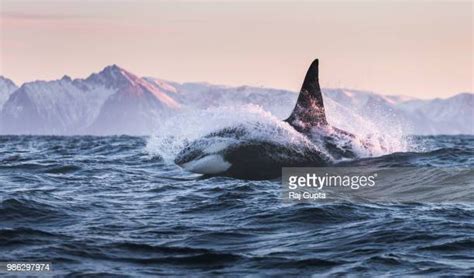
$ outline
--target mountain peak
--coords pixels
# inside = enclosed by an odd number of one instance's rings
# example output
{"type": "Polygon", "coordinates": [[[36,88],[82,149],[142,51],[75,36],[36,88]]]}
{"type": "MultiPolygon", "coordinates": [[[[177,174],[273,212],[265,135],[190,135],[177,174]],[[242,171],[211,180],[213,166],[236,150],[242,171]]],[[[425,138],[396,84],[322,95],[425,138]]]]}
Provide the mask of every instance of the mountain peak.
{"type": "Polygon", "coordinates": [[[131,73],[116,64],[114,64],[106,66],[103,70],[98,73],[100,74],[117,74],[121,75],[126,74],[131,74],[131,73]]]}
{"type": "Polygon", "coordinates": [[[17,87],[17,85],[11,80],[1,75],[0,76],[0,81],[1,81],[6,84],[10,87],[17,87]]]}
{"type": "Polygon", "coordinates": [[[61,79],[61,80],[71,82],[72,80],[70,76],[66,75],[64,75],[61,79]]]}
{"type": "Polygon", "coordinates": [[[114,87],[121,86],[125,84],[135,83],[139,78],[135,75],[115,64],[111,64],[113,65],[106,66],[103,70],[98,73],[95,73],[89,76],[86,80],[91,81],[96,83],[100,83],[104,84],[109,87],[114,87]]]}
{"type": "Polygon", "coordinates": [[[116,64],[111,64],[113,65],[109,65],[105,67],[102,71],[119,71],[124,70],[124,69],[116,64]]]}

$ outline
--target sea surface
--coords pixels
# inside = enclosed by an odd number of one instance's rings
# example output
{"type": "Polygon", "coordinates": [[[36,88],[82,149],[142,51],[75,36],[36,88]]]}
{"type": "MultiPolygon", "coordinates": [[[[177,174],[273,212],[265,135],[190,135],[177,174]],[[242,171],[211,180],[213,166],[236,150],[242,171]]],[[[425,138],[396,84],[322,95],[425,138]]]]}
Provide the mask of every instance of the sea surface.
{"type": "MultiPolygon", "coordinates": [[[[206,178],[186,172],[147,148],[149,138],[123,136],[107,137],[1,136],[0,141],[0,261],[48,261],[53,263],[53,274],[61,276],[101,275],[146,276],[205,276],[214,275],[237,276],[253,275],[276,276],[344,275],[361,276],[459,276],[472,277],[474,272],[474,183],[472,171],[450,174],[442,170],[436,179],[447,181],[447,186],[437,190],[437,198],[425,201],[403,202],[364,202],[346,199],[327,203],[313,202],[289,202],[283,200],[281,180],[249,181],[220,177],[206,178]]],[[[422,151],[402,152],[345,163],[345,166],[369,166],[378,169],[401,167],[426,167],[430,170],[412,177],[409,185],[383,189],[392,194],[395,189],[406,195],[418,195],[417,185],[432,176],[439,169],[474,169],[474,136],[438,136],[433,137],[412,137],[411,143],[423,146],[422,151]]]]}

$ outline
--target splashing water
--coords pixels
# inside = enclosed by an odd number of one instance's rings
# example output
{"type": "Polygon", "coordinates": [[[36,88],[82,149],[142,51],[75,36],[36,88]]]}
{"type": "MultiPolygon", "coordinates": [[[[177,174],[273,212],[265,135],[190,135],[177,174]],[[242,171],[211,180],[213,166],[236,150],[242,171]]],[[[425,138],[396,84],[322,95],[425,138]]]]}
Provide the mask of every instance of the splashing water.
{"type": "MultiPolygon", "coordinates": [[[[246,138],[264,141],[270,141],[285,145],[304,145],[313,144],[308,138],[295,131],[290,125],[259,106],[251,104],[237,106],[224,106],[214,107],[203,110],[189,109],[165,120],[148,142],[147,149],[149,153],[162,156],[165,161],[173,161],[177,153],[183,149],[185,145],[214,131],[230,127],[241,126],[250,131],[246,138]]],[[[336,103],[329,100],[327,103],[328,119],[334,126],[346,129],[361,139],[354,140],[351,144],[355,152],[361,157],[378,156],[395,152],[403,152],[410,149],[410,142],[404,135],[402,125],[388,115],[381,113],[385,117],[378,117],[377,121],[371,120],[353,111],[349,111],[336,103]]],[[[325,150],[321,151],[327,154],[325,150]]]]}
{"type": "Polygon", "coordinates": [[[290,144],[301,145],[312,144],[306,137],[297,132],[287,123],[279,119],[269,112],[264,110],[259,106],[250,104],[235,107],[225,106],[215,107],[202,110],[189,110],[167,119],[150,139],[147,145],[147,149],[150,153],[161,155],[165,161],[172,161],[178,152],[188,143],[220,129],[237,126],[241,126],[250,131],[246,136],[246,139],[277,142],[285,145],[290,144]]]}
{"type": "Polygon", "coordinates": [[[359,140],[355,140],[352,143],[353,148],[360,157],[379,156],[396,152],[403,152],[416,150],[419,146],[413,144],[407,135],[408,128],[405,123],[392,112],[378,106],[370,106],[366,108],[370,111],[370,115],[364,115],[355,109],[351,109],[343,106],[329,98],[324,101],[329,124],[352,133],[361,139],[371,147],[367,149],[359,140]]]}

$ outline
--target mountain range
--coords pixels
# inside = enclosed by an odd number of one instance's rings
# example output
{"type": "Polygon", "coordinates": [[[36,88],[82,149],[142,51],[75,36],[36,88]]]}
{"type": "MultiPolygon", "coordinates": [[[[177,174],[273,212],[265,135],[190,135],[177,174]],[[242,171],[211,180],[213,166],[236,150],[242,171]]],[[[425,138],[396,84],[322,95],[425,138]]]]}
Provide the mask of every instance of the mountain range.
{"type": "MultiPolygon", "coordinates": [[[[83,79],[71,79],[68,75],[54,81],[38,81],[28,82],[18,87],[11,80],[0,76],[0,134],[32,134],[65,135],[85,134],[100,135],[116,135],[120,134],[141,135],[153,134],[159,125],[169,117],[185,111],[199,110],[228,105],[234,106],[251,104],[258,105],[280,118],[286,118],[293,108],[298,93],[286,90],[245,86],[234,87],[204,83],[178,83],[151,77],[140,77],[116,65],[112,65],[83,79]]],[[[474,96],[472,92],[461,93],[449,98],[425,100],[401,96],[384,96],[371,92],[346,89],[323,89],[325,104],[329,121],[336,126],[351,131],[363,128],[371,129],[376,128],[383,129],[395,126],[405,133],[425,135],[438,134],[474,134],[474,96]]]]}

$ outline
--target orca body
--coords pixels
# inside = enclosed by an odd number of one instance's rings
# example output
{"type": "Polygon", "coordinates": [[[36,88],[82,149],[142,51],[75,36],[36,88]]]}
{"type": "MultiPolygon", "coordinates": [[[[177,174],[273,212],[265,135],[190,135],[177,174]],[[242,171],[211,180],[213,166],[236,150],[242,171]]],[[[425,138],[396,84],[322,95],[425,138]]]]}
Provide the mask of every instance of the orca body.
{"type": "Polygon", "coordinates": [[[175,163],[192,172],[210,175],[228,176],[245,179],[269,179],[281,176],[281,167],[301,167],[309,165],[327,165],[331,160],[313,144],[300,134],[295,132],[296,136],[301,136],[293,139],[299,142],[291,145],[272,140],[257,139],[250,136],[259,128],[258,125],[253,127],[241,125],[236,126],[222,129],[211,133],[187,145],[176,157],[175,163]]]}
{"type": "MultiPolygon", "coordinates": [[[[357,157],[350,144],[357,138],[350,133],[333,127],[327,123],[318,75],[318,58],[309,67],[295,107],[289,118],[284,121],[294,128],[292,135],[292,142],[280,142],[269,139],[256,138],[249,135],[259,128],[258,124],[252,127],[241,125],[225,128],[211,133],[190,143],[182,150],[178,154],[175,159],[176,164],[191,172],[209,175],[226,176],[245,179],[269,179],[281,176],[281,167],[315,167],[331,165],[331,161],[346,158],[351,159],[357,157]]],[[[274,127],[278,133],[278,127],[274,127]]]]}

